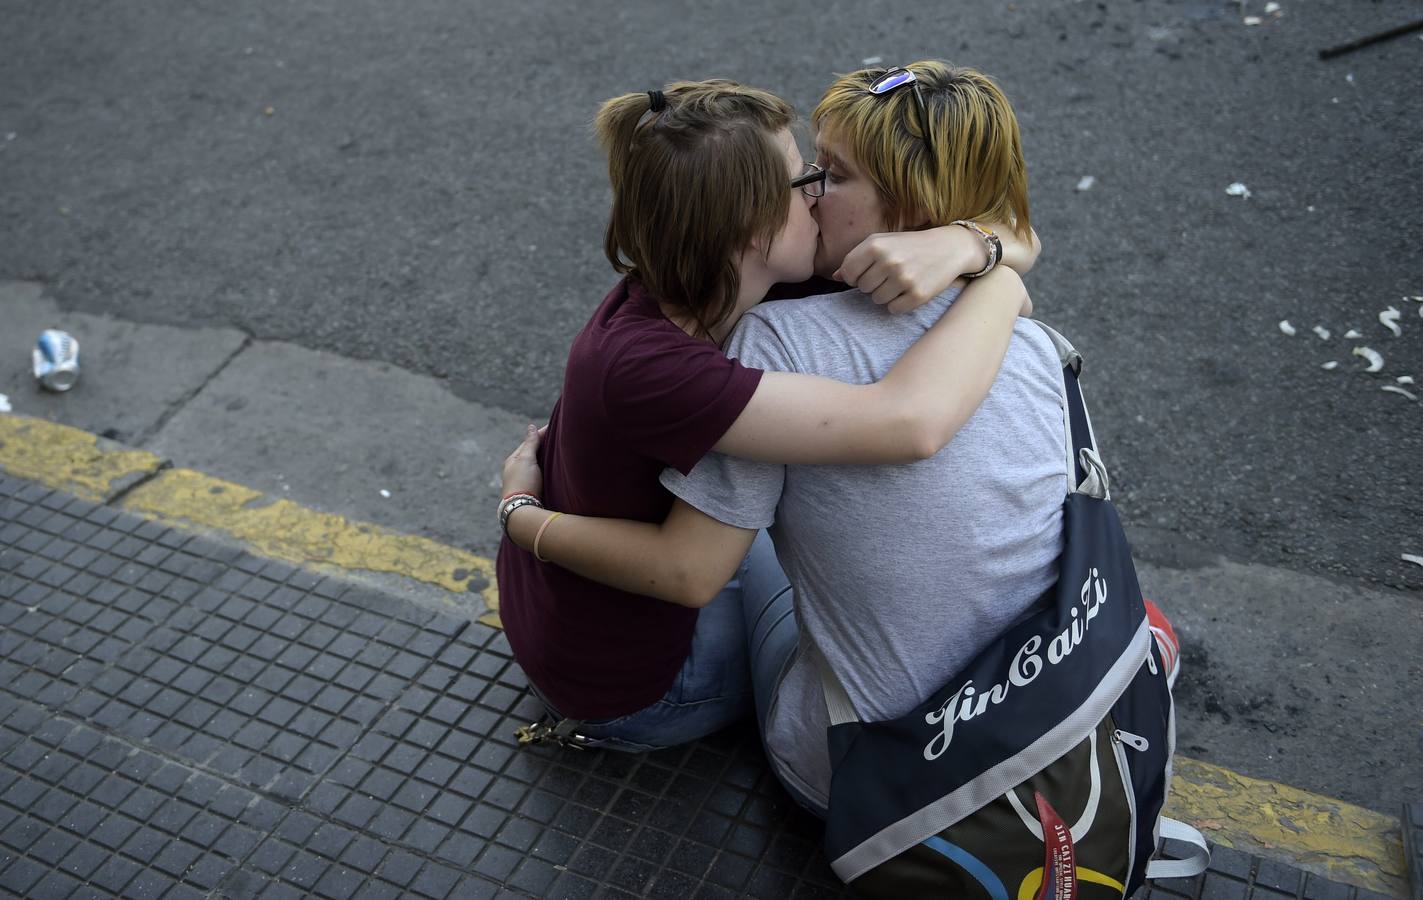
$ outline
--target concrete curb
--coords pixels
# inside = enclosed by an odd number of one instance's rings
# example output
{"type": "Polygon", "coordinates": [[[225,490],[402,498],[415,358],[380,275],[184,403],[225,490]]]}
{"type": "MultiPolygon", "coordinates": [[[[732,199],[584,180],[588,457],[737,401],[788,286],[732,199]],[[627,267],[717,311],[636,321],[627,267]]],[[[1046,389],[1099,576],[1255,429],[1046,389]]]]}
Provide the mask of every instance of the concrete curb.
{"type": "Polygon", "coordinates": [[[25,417],[0,415],[0,467],[10,474],[62,490],[89,501],[114,505],[169,525],[221,533],[270,558],[359,576],[369,573],[407,579],[457,594],[477,593],[484,603],[480,620],[498,627],[498,597],[493,560],[418,536],[402,534],[377,525],[311,509],[188,469],[173,468],[166,460],[145,451],[130,449],[71,427],[25,417]]]}
{"type": "MultiPolygon", "coordinates": [[[[111,504],[168,525],[220,533],[249,546],[256,554],[311,567],[357,575],[377,573],[405,578],[455,593],[477,593],[486,605],[481,621],[498,627],[498,594],[493,561],[437,542],[305,507],[191,470],[174,468],[163,458],[114,443],[73,428],[36,419],[0,414],[0,470],[95,502],[111,504]]],[[[1399,820],[1372,811],[1274,782],[1254,779],[1202,761],[1179,757],[1168,812],[1194,824],[1220,845],[1282,859],[1303,870],[1393,897],[1410,896],[1399,820]]]]}

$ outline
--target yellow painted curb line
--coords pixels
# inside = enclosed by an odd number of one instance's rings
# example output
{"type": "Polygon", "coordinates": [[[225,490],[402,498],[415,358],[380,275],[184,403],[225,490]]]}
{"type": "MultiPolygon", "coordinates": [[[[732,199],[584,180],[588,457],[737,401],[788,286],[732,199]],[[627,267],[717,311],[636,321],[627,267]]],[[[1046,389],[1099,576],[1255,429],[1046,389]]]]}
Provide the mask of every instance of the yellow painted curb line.
{"type": "MultiPolygon", "coordinates": [[[[233,536],[264,556],[313,567],[395,574],[462,593],[477,585],[489,611],[480,620],[500,628],[494,563],[488,559],[420,537],[401,534],[382,527],[308,509],[284,499],[272,499],[254,490],[185,469],[164,469],[165,461],[147,452],[125,448],[79,430],[41,420],[0,414],[0,470],[96,502],[108,502],[132,486],[118,501],[121,507],[168,524],[214,530],[233,536]]],[[[1273,782],[1250,778],[1211,764],[1177,756],[1168,813],[1197,826],[1215,842],[1244,852],[1284,858],[1307,871],[1394,897],[1406,897],[1407,885],[1399,822],[1388,816],[1273,782]]]]}
{"type": "Polygon", "coordinates": [[[417,536],[406,535],[379,526],[309,509],[283,499],[273,500],[254,490],[185,469],[165,469],[166,460],[145,451],[130,449],[75,428],[28,417],[0,414],[0,470],[94,502],[108,503],[131,487],[118,506],[168,524],[223,532],[247,544],[262,556],[314,567],[393,574],[461,593],[477,589],[489,610],[479,620],[500,627],[495,569],[492,560],[417,536]]]}
{"type": "Polygon", "coordinates": [[[1205,762],[1177,756],[1167,814],[1195,825],[1216,843],[1252,854],[1277,857],[1284,855],[1296,866],[1328,878],[1398,898],[1408,896],[1408,883],[1399,820],[1376,812],[1278,783],[1251,778],[1205,762]]]}
{"type": "Polygon", "coordinates": [[[61,490],[92,502],[105,503],[129,485],[158,471],[165,463],[161,458],[145,451],[126,448],[81,430],[39,419],[0,414],[0,467],[13,476],[42,483],[51,488],[61,490]]]}
{"type": "Polygon", "coordinates": [[[304,565],[331,566],[344,570],[396,574],[464,594],[469,588],[468,579],[476,574],[484,584],[479,591],[489,610],[480,620],[497,626],[498,595],[493,561],[419,536],[402,534],[373,524],[349,520],[344,516],[311,510],[285,499],[272,500],[258,491],[186,469],[169,469],[134,489],[120,500],[120,507],[171,525],[185,525],[225,532],[250,546],[259,555],[304,565]]]}

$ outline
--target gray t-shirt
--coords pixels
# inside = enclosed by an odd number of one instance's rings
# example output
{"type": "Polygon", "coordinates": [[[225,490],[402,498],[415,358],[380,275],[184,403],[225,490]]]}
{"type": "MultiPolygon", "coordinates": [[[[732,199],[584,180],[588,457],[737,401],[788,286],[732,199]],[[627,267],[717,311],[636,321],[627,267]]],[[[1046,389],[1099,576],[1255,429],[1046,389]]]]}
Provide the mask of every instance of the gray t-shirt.
{"type": "MultiPolygon", "coordinates": [[[[764,738],[779,774],[824,808],[827,804],[830,773],[825,736],[827,714],[810,644],[830,663],[862,720],[878,720],[902,715],[927,698],[1054,583],[1062,541],[1061,512],[1068,485],[1064,389],[1058,355],[1044,331],[1020,318],[998,377],[983,404],[945,450],[928,460],[906,465],[854,466],[773,465],[709,453],[686,478],[670,468],[662,476],[663,485],[685,501],[724,523],[746,528],[769,527],[781,563],[794,586],[800,644],[778,687],[764,738]]],[[[893,317],[857,290],[836,294],[761,304],[742,317],[727,350],[749,367],[817,374],[849,383],[874,383],[947,309],[958,292],[950,291],[913,313],[893,317]]]]}

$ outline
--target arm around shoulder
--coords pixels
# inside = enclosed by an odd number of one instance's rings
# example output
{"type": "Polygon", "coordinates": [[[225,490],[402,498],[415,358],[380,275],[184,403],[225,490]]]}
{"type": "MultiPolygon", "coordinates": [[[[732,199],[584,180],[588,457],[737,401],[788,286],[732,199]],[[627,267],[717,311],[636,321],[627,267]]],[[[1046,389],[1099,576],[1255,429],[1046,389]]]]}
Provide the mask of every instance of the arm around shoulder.
{"type": "Polygon", "coordinates": [[[790,464],[875,464],[912,462],[930,457],[946,446],[983,400],[996,377],[1018,316],[1027,294],[1018,275],[1004,267],[975,280],[933,327],[926,332],[879,382],[869,385],[852,385],[805,374],[766,372],[749,404],[716,445],[718,452],[757,460],[790,464]]]}

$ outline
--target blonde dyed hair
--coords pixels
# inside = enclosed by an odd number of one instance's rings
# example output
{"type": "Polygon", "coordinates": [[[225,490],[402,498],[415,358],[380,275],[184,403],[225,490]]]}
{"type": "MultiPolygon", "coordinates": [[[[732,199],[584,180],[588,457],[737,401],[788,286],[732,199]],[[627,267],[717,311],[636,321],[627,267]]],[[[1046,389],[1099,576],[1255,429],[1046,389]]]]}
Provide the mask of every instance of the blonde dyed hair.
{"type": "Polygon", "coordinates": [[[614,202],[605,238],[605,252],[615,271],[637,278],[658,298],[686,312],[706,335],[733,312],[740,287],[738,261],[743,252],[759,240],[767,247],[787,221],[791,197],[785,153],[776,136],[794,120],[794,110],[776,95],[722,79],[674,82],[663,89],[667,106],[653,114],[649,93],[626,94],[604,102],[593,126],[607,158],[614,202]]]}
{"type": "Polygon", "coordinates": [[[929,59],[905,67],[915,74],[925,109],[920,113],[912,86],[899,87],[884,95],[871,95],[869,86],[887,70],[873,67],[838,76],[812,113],[814,127],[849,149],[855,158],[850,161],[876,186],[890,227],[901,228],[923,221],[930,227],[962,219],[978,219],[1009,224],[1025,239],[1030,229],[1027,177],[1018,121],[1006,96],[991,79],[977,71],[929,59]],[[923,130],[926,117],[932,136],[932,155],[925,146],[923,130]]]}

